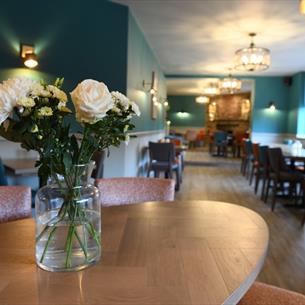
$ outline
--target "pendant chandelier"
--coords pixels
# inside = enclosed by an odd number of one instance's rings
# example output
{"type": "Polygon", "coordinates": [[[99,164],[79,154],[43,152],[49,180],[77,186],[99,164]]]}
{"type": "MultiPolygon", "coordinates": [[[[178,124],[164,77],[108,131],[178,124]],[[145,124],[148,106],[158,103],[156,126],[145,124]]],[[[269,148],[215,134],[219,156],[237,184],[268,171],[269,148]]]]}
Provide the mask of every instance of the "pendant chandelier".
{"type": "Polygon", "coordinates": [[[220,93],[218,82],[217,83],[215,82],[211,82],[209,85],[204,88],[203,89],[203,94],[210,96],[217,95],[220,93]]]}
{"type": "MultiPolygon", "coordinates": [[[[235,92],[240,90],[242,86],[242,82],[240,79],[234,78],[231,72],[230,73],[229,71],[229,75],[221,80],[220,81],[220,88],[222,92],[227,93],[233,94],[235,92]]],[[[231,71],[231,69],[229,70],[231,71]]]]}
{"type": "Polygon", "coordinates": [[[251,42],[249,47],[240,49],[235,52],[235,67],[233,67],[237,70],[244,71],[262,71],[268,69],[270,65],[270,50],[265,48],[257,47],[255,45],[253,41],[253,40],[256,35],[256,33],[250,33],[249,35],[251,39],[251,42]]]}
{"type": "Polygon", "coordinates": [[[200,104],[204,104],[208,103],[210,99],[209,98],[209,97],[201,95],[201,96],[196,97],[196,102],[200,104]]]}

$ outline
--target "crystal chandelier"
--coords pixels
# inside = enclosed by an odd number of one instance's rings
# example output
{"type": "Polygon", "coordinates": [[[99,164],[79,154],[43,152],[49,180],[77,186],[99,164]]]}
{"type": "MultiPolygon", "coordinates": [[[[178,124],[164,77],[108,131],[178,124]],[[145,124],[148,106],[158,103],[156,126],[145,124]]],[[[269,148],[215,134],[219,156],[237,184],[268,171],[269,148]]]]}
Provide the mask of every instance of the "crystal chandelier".
{"type": "Polygon", "coordinates": [[[208,98],[210,97],[204,96],[200,96],[196,97],[196,102],[200,104],[204,104],[208,103],[210,99],[208,98]]]}
{"type": "Polygon", "coordinates": [[[237,70],[244,71],[262,71],[268,69],[270,65],[270,50],[265,48],[257,47],[255,45],[253,41],[253,40],[256,35],[256,33],[250,33],[249,35],[251,38],[251,42],[249,47],[240,49],[235,52],[235,67],[233,67],[237,70]]]}
{"type": "Polygon", "coordinates": [[[206,95],[218,95],[220,90],[219,91],[218,83],[214,82],[211,82],[207,87],[203,88],[203,93],[206,95]]]}
{"type": "MultiPolygon", "coordinates": [[[[229,93],[231,94],[235,92],[240,90],[242,85],[242,81],[236,78],[235,79],[230,71],[229,74],[229,75],[221,80],[220,81],[220,88],[222,92],[229,93]]],[[[230,70],[231,72],[231,69],[230,70]]]]}

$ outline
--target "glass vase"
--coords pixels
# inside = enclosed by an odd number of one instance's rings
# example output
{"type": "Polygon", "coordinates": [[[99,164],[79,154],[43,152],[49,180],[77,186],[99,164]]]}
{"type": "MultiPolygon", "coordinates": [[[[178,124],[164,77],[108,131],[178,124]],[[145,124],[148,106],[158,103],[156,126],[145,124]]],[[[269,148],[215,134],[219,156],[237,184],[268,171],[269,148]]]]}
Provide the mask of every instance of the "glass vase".
{"type": "Polygon", "coordinates": [[[81,270],[99,261],[101,256],[101,245],[100,241],[101,229],[101,220],[99,196],[99,192],[97,188],[89,183],[88,165],[76,165],[70,168],[69,174],[63,175],[54,174],[51,178],[49,183],[38,191],[35,199],[36,217],[36,261],[38,266],[45,270],[52,271],[72,271],[81,270]]]}

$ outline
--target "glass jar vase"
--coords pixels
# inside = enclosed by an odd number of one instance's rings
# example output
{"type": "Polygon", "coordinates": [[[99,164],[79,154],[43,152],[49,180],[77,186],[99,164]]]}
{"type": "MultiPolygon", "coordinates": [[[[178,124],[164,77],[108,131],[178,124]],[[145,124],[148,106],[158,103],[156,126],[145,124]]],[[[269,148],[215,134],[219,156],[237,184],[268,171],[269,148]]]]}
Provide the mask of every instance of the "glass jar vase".
{"type": "Polygon", "coordinates": [[[87,165],[74,165],[69,172],[69,174],[63,175],[54,174],[47,185],[43,187],[37,192],[35,200],[36,218],[36,261],[38,266],[45,270],[52,271],[74,271],[83,269],[99,261],[101,256],[101,245],[100,241],[101,229],[101,220],[99,196],[99,192],[97,188],[89,183],[89,178],[88,171],[91,167],[87,165]]]}

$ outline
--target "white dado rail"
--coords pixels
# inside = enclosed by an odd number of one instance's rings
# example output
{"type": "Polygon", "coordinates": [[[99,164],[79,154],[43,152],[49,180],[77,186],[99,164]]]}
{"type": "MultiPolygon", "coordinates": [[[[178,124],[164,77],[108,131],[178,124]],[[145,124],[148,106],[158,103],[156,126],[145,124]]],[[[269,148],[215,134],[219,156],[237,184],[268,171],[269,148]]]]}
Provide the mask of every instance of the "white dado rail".
{"type": "Polygon", "coordinates": [[[268,144],[275,143],[281,143],[286,139],[296,139],[296,136],[293,134],[283,133],[279,134],[275,133],[264,133],[252,132],[251,137],[252,141],[255,142],[268,145],[268,144]]]}
{"type": "Polygon", "coordinates": [[[159,140],[165,136],[165,130],[156,130],[154,131],[149,131],[130,133],[131,138],[128,145],[122,143],[118,148],[112,147],[110,149],[110,156],[105,158],[104,167],[104,177],[107,178],[115,177],[140,176],[146,176],[147,172],[147,168],[149,159],[147,148],[149,141],[155,142],[159,140]],[[136,138],[132,138],[133,135],[136,138]]]}

